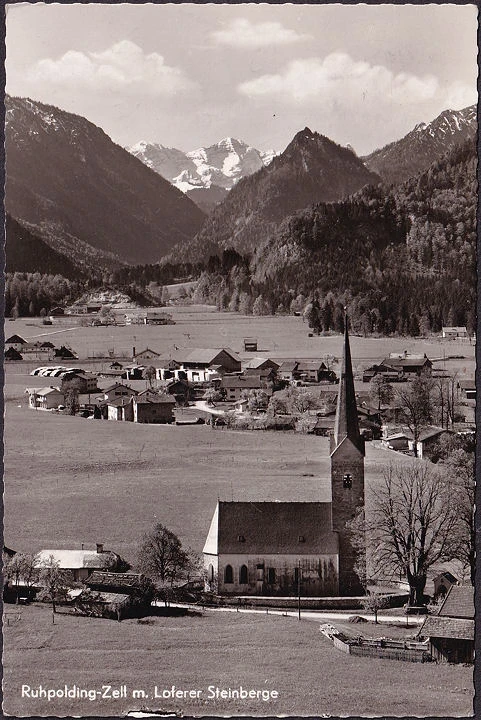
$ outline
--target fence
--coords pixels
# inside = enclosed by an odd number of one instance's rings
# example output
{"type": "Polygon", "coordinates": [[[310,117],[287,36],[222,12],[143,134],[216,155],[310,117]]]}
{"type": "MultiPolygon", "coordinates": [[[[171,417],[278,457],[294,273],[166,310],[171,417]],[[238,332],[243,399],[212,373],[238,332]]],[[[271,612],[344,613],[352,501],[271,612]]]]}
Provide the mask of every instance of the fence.
{"type": "Polygon", "coordinates": [[[409,641],[405,642],[386,639],[378,640],[369,640],[362,638],[358,640],[349,639],[341,634],[333,636],[333,642],[335,647],[345,653],[355,656],[359,656],[381,658],[412,662],[420,662],[422,663],[431,661],[431,656],[424,644],[409,641]]]}

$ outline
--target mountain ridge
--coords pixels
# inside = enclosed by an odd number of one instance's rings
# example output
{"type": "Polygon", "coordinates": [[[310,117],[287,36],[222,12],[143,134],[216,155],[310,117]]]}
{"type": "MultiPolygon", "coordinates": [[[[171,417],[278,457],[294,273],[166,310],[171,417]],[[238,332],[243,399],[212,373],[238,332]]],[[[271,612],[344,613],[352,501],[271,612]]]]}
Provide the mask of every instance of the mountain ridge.
{"type": "Polygon", "coordinates": [[[6,189],[5,196],[6,210],[22,224],[27,226],[55,249],[83,244],[85,264],[89,264],[90,247],[96,265],[99,261],[109,266],[109,258],[117,265],[123,262],[157,262],[176,242],[193,237],[203,223],[204,213],[182,193],[110,139],[104,131],[83,117],[31,99],[11,97],[5,97],[6,115],[6,189]]]}
{"type": "Polygon", "coordinates": [[[449,109],[445,110],[429,123],[420,122],[405,136],[382,147],[363,157],[366,166],[380,175],[385,183],[392,184],[398,184],[424,171],[452,147],[475,135],[477,130],[477,107],[473,105],[458,111],[449,109]]]}

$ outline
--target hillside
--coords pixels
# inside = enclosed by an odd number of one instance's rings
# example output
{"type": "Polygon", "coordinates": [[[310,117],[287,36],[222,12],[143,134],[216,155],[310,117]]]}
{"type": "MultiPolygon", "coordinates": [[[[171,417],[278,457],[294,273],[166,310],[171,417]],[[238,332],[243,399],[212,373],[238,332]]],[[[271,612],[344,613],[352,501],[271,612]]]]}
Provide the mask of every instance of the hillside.
{"type": "Polygon", "coordinates": [[[476,240],[476,149],[474,140],[454,148],[419,177],[409,180],[397,189],[384,186],[366,187],[350,198],[337,203],[321,203],[286,218],[274,234],[263,242],[251,256],[243,256],[233,251],[225,251],[220,258],[212,258],[201,278],[196,293],[196,300],[214,302],[221,308],[259,314],[303,310],[310,298],[317,297],[323,330],[342,329],[343,306],[347,303],[355,332],[404,333],[414,335],[440,329],[442,325],[467,325],[472,332],[475,324],[476,288],[475,262],[476,240]]]}
{"type": "Polygon", "coordinates": [[[190,240],[200,228],[205,214],[181,192],[110,139],[102,130],[84,118],[29,99],[13,98],[6,96],[6,209],[11,215],[54,248],[88,267],[100,264],[117,266],[121,263],[156,262],[181,240],[190,240]]]}
{"type": "Polygon", "coordinates": [[[319,202],[334,202],[346,197],[368,184],[379,183],[379,176],[368,170],[352,150],[340,146],[325,137],[306,128],[295,136],[284,152],[274,158],[270,164],[236,184],[225,199],[208,218],[193,242],[188,244],[188,250],[194,260],[202,259],[231,247],[240,253],[251,252],[260,245],[264,238],[272,234],[285,217],[300,209],[319,202]]]}
{"type": "Polygon", "coordinates": [[[18,222],[7,213],[6,218],[6,241],[5,246],[6,266],[5,271],[9,273],[16,272],[28,272],[63,276],[71,279],[78,278],[80,272],[78,267],[62,254],[56,251],[18,222]]]}
{"type": "Polygon", "coordinates": [[[451,148],[462,143],[466,140],[476,136],[477,126],[476,106],[471,106],[459,111],[446,110],[430,123],[420,123],[409,133],[403,138],[375,151],[363,159],[367,167],[381,176],[384,182],[391,184],[399,184],[425,170],[451,148]]]}

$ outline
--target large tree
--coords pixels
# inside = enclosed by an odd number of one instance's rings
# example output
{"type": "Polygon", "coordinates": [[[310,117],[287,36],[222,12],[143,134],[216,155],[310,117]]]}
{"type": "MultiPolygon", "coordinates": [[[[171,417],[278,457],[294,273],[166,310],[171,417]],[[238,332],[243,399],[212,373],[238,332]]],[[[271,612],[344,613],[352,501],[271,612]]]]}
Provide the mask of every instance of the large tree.
{"type": "Polygon", "coordinates": [[[405,577],[410,586],[409,604],[416,606],[423,604],[428,571],[434,565],[457,558],[459,553],[459,540],[458,533],[459,523],[458,510],[452,501],[455,484],[448,473],[438,471],[431,465],[421,460],[408,465],[389,466],[385,469],[381,483],[374,491],[372,501],[366,512],[366,518],[362,512],[350,523],[353,542],[361,558],[363,551],[367,553],[368,575],[374,578],[385,579],[405,577]]]}
{"type": "Polygon", "coordinates": [[[416,376],[407,387],[398,390],[397,396],[403,412],[404,420],[413,435],[413,442],[414,454],[417,458],[417,444],[423,429],[427,427],[432,421],[433,415],[433,402],[432,398],[433,390],[433,379],[427,374],[424,373],[419,376],[416,376]]]}
{"type": "Polygon", "coordinates": [[[184,577],[192,567],[192,560],[189,552],[183,549],[181,541],[177,535],[160,523],[156,523],[150,532],[144,535],[138,554],[138,566],[140,571],[152,579],[158,581],[162,584],[173,584],[184,577]]]}
{"type": "Polygon", "coordinates": [[[453,479],[455,490],[451,501],[456,511],[458,518],[458,522],[456,530],[456,538],[458,542],[458,552],[457,557],[462,563],[464,568],[468,570],[471,582],[474,586],[475,578],[476,558],[475,499],[476,490],[475,481],[475,454],[462,449],[457,449],[446,460],[446,470],[453,479]]]}

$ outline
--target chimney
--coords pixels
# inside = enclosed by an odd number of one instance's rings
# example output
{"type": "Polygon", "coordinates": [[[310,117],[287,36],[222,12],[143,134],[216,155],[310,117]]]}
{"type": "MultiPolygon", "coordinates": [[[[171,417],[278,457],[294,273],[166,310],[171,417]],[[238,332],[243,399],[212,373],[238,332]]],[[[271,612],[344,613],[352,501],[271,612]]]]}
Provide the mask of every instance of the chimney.
{"type": "Polygon", "coordinates": [[[136,350],[135,345],[132,350],[132,359],[134,362],[136,354],[136,350]]]}
{"type": "Polygon", "coordinates": [[[104,551],[104,547],[103,543],[97,543],[96,546],[96,552],[99,553],[103,553],[104,551]]]}
{"type": "Polygon", "coordinates": [[[84,548],[84,543],[82,543],[81,545],[81,549],[83,552],[84,548]]]}

